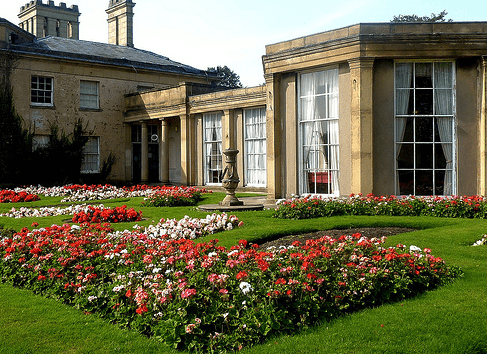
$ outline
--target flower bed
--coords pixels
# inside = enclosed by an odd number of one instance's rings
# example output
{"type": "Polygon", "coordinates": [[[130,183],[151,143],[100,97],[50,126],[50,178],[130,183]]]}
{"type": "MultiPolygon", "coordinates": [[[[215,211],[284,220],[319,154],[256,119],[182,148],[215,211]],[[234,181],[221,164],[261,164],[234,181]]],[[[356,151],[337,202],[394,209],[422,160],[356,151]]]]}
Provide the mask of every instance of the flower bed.
{"type": "Polygon", "coordinates": [[[168,189],[162,190],[158,190],[153,193],[148,197],[144,203],[145,206],[154,207],[159,207],[188,206],[192,206],[196,205],[198,201],[202,200],[202,191],[195,188],[189,187],[187,188],[168,189]]]}
{"type": "Polygon", "coordinates": [[[385,196],[378,197],[370,194],[365,197],[353,194],[346,198],[329,198],[317,196],[310,196],[285,200],[280,203],[273,216],[279,218],[304,219],[309,218],[342,215],[376,215],[399,216],[421,216],[477,218],[487,219],[487,199],[480,196],[429,197],[417,197],[411,196],[407,197],[385,196]]]}
{"type": "Polygon", "coordinates": [[[22,191],[4,190],[0,190],[0,203],[11,203],[26,202],[30,202],[40,200],[40,198],[38,195],[26,192],[27,191],[22,191]]]}
{"type": "MultiPolygon", "coordinates": [[[[138,185],[129,187],[122,187],[120,188],[109,184],[101,185],[76,185],[70,185],[54,187],[31,186],[22,188],[15,189],[19,192],[42,194],[46,196],[57,197],[62,196],[64,197],[61,202],[74,202],[100,200],[119,198],[141,197],[148,197],[158,191],[176,191],[197,190],[192,187],[157,186],[138,185]]],[[[205,189],[198,189],[198,193],[210,193],[212,192],[205,189]]]]}
{"type": "MultiPolygon", "coordinates": [[[[218,246],[216,241],[199,243],[186,239],[184,233],[175,234],[183,228],[178,220],[162,221],[155,229],[115,232],[106,225],[58,226],[36,230],[23,229],[11,236],[4,236],[0,241],[1,279],[16,286],[29,288],[77,306],[88,313],[95,312],[109,321],[159,339],[177,348],[209,352],[238,349],[278,333],[290,333],[321,320],[327,320],[344,313],[365,307],[402,299],[447,283],[460,274],[459,269],[447,266],[444,261],[432,255],[428,249],[422,250],[413,246],[408,249],[402,245],[386,249],[382,247],[384,239],[368,239],[357,234],[338,238],[325,237],[303,244],[295,243],[289,248],[261,250],[243,240],[230,249],[218,246]]],[[[200,223],[218,225],[218,230],[238,225],[238,219],[213,216],[211,222],[200,223]]],[[[186,217],[182,224],[189,228],[198,223],[186,217]]]]}
{"type": "Polygon", "coordinates": [[[140,221],[142,218],[142,211],[137,212],[134,208],[127,209],[126,205],[119,207],[112,208],[108,208],[101,206],[97,207],[89,205],[79,212],[75,212],[72,218],[72,222],[77,223],[97,223],[106,222],[110,223],[127,222],[140,221]]]}

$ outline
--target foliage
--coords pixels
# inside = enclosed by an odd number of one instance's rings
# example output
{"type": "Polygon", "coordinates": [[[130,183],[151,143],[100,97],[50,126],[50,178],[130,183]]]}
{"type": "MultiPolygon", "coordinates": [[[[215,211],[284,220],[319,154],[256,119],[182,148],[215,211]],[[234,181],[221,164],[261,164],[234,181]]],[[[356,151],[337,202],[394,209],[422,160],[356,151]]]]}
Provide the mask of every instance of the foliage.
{"type": "Polygon", "coordinates": [[[166,207],[177,206],[193,206],[197,204],[202,198],[202,193],[207,191],[191,187],[176,187],[172,188],[168,187],[167,189],[163,190],[156,191],[146,199],[146,200],[143,204],[146,206],[157,207],[168,206],[166,207]]]}
{"type": "Polygon", "coordinates": [[[28,130],[23,128],[22,118],[16,112],[13,100],[13,93],[7,79],[0,83],[0,179],[0,183],[22,183],[26,176],[30,175],[28,168],[31,159],[32,139],[32,135],[28,130]]]}
{"type": "MultiPolygon", "coordinates": [[[[36,293],[48,295],[78,307],[86,313],[96,313],[111,322],[137,330],[179,348],[209,352],[237,350],[275,334],[288,333],[357,309],[405,298],[449,282],[462,273],[458,268],[447,266],[442,259],[432,256],[429,250],[412,246],[407,250],[402,244],[394,248],[383,248],[383,239],[367,239],[358,234],[337,239],[326,237],[302,245],[298,243],[287,249],[260,251],[256,245],[250,245],[244,240],[230,249],[218,246],[216,241],[201,243],[179,237],[173,238],[169,232],[165,233],[140,230],[114,233],[109,226],[84,224],[81,228],[67,225],[31,230],[25,228],[16,234],[2,238],[0,245],[0,256],[3,260],[0,269],[1,279],[14,285],[31,289],[36,293]]],[[[216,225],[226,226],[228,220],[216,219],[216,225]]],[[[230,223],[235,224],[239,221],[234,217],[230,223]]]]}
{"type": "Polygon", "coordinates": [[[397,16],[393,16],[393,20],[390,22],[399,23],[424,22],[453,22],[452,18],[447,20],[445,18],[448,13],[445,9],[438,14],[433,13],[429,16],[419,16],[414,14],[412,15],[403,15],[401,14],[397,16]]]}
{"type": "Polygon", "coordinates": [[[226,66],[218,66],[216,67],[208,67],[208,71],[212,72],[216,72],[217,76],[220,80],[217,84],[217,86],[228,88],[241,88],[242,86],[239,75],[238,75],[226,66]]]}
{"type": "Polygon", "coordinates": [[[71,134],[67,135],[64,131],[60,131],[59,127],[55,124],[51,124],[50,129],[49,144],[45,147],[41,147],[34,151],[34,170],[41,171],[34,176],[31,183],[52,185],[78,182],[80,178],[80,172],[83,155],[83,146],[88,142],[87,132],[83,125],[82,119],[78,119],[75,123],[71,134]]]}
{"type": "Polygon", "coordinates": [[[275,218],[305,219],[318,217],[342,215],[376,215],[399,216],[428,216],[458,218],[487,218],[487,199],[480,196],[429,197],[411,197],[382,196],[378,197],[370,194],[365,197],[353,194],[348,198],[323,198],[319,196],[309,196],[301,198],[293,198],[281,202],[274,213],[275,218]]]}

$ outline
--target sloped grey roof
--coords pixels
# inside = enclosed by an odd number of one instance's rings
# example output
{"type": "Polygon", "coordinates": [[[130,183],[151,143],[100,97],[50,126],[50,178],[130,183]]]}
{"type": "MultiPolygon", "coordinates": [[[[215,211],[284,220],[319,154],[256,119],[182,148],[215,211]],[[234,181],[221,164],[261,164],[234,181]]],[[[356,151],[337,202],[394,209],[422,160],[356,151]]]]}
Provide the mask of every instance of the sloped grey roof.
{"type": "Polygon", "coordinates": [[[156,54],[152,52],[125,46],[79,40],[49,36],[47,37],[39,38],[30,43],[19,45],[14,45],[10,48],[16,52],[27,53],[44,56],[49,56],[58,58],[78,60],[101,63],[167,72],[174,72],[192,75],[205,76],[214,76],[215,74],[173,61],[166,57],[156,54]]]}

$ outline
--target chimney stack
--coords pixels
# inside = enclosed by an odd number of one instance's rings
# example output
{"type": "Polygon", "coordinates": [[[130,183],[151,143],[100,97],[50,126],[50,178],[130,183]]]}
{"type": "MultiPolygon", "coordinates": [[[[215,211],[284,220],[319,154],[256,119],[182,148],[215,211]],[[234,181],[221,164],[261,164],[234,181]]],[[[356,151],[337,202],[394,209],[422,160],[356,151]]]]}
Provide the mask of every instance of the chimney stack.
{"type": "Polygon", "coordinates": [[[111,44],[134,47],[133,38],[133,7],[136,5],[130,0],[110,0],[108,9],[106,11],[108,15],[108,42],[111,44]]]}

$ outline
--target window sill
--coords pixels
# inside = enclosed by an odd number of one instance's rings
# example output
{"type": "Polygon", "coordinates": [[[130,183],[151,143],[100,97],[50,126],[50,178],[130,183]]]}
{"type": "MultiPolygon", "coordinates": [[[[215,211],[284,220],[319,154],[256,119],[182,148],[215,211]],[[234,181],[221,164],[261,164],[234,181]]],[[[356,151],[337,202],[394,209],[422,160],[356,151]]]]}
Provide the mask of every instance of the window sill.
{"type": "Polygon", "coordinates": [[[32,109],[50,109],[54,110],[57,108],[53,105],[42,105],[32,104],[31,102],[30,107],[32,109]]]}
{"type": "Polygon", "coordinates": [[[88,112],[102,112],[103,110],[99,108],[84,108],[80,107],[79,110],[79,111],[88,112]]]}

